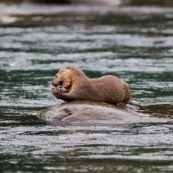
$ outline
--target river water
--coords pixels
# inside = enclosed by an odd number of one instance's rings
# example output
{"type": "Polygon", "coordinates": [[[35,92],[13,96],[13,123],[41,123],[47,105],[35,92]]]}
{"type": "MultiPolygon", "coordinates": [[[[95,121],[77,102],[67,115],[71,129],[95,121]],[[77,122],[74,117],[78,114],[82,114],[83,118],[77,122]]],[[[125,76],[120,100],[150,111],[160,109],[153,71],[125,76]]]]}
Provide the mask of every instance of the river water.
{"type": "Polygon", "coordinates": [[[146,112],[152,116],[167,119],[173,119],[173,38],[173,8],[147,7],[81,6],[48,6],[26,5],[0,5],[0,127],[0,172],[38,172],[53,172],[70,173],[74,172],[125,173],[135,172],[140,173],[161,173],[173,171],[173,124],[167,123],[118,125],[112,126],[96,126],[84,127],[80,126],[70,127],[51,126],[44,123],[36,117],[38,111],[61,102],[53,97],[50,91],[52,80],[57,70],[65,65],[74,65],[83,69],[89,77],[99,77],[106,74],[114,74],[130,84],[134,102],[142,106],[146,112]]]}

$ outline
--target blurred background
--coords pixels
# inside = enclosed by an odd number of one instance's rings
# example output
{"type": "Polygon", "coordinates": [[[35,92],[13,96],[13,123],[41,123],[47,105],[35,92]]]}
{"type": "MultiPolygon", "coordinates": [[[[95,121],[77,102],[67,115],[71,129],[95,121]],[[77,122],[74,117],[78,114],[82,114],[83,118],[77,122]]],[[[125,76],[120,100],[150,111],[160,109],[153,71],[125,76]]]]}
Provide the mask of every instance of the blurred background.
{"type": "Polygon", "coordinates": [[[137,0],[0,0],[0,2],[5,3],[37,3],[56,4],[67,4],[78,3],[83,4],[81,3],[90,4],[98,4],[96,5],[105,4],[117,4],[134,5],[149,5],[164,6],[168,6],[173,5],[173,4],[172,0],[139,0],[141,1],[137,0]]]}
{"type": "Polygon", "coordinates": [[[139,0],[141,1],[137,0],[0,0],[0,2],[5,3],[38,3],[55,4],[71,4],[75,3],[82,4],[95,4],[100,5],[105,4],[103,5],[113,4],[136,5],[149,5],[164,6],[168,6],[173,5],[173,4],[172,0],[139,0]]]}

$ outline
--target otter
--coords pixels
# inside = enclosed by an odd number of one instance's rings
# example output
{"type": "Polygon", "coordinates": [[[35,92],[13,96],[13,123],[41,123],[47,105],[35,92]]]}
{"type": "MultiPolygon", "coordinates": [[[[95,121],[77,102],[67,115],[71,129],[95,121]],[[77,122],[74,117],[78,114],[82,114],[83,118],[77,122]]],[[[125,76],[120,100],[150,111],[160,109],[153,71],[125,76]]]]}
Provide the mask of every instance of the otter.
{"type": "Polygon", "coordinates": [[[106,75],[102,77],[94,79],[92,79],[88,78],[82,70],[76,67],[72,66],[67,66],[63,68],[59,70],[59,71],[56,75],[52,83],[53,87],[54,86],[51,90],[53,94],[57,99],[61,99],[65,101],[82,100],[94,101],[103,102],[119,105],[126,105],[127,103],[131,103],[131,93],[129,87],[129,85],[125,82],[121,81],[118,77],[111,75],[106,75]],[[56,88],[59,84],[60,85],[64,87],[66,91],[67,92],[62,92],[61,90],[57,90],[56,88]]]}

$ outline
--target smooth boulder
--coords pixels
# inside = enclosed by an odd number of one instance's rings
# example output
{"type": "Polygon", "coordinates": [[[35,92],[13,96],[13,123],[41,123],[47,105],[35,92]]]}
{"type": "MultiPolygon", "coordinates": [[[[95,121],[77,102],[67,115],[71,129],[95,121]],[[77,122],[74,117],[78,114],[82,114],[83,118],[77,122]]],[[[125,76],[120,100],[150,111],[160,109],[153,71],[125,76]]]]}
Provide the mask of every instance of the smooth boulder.
{"type": "Polygon", "coordinates": [[[85,125],[97,125],[95,126],[102,125],[111,125],[124,124],[145,123],[167,123],[169,119],[163,119],[151,116],[147,114],[140,113],[137,106],[116,106],[108,104],[101,102],[79,101],[72,101],[70,102],[64,102],[60,104],[57,104],[47,109],[40,111],[37,115],[37,117],[42,119],[42,120],[55,125],[80,125],[78,126],[85,125]]]}

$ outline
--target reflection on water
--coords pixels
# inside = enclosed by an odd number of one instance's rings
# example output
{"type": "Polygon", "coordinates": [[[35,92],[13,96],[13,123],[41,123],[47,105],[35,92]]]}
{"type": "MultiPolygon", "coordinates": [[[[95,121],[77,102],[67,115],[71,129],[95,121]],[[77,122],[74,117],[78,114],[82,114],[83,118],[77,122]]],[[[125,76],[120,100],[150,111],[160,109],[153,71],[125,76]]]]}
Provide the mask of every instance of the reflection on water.
{"type": "Polygon", "coordinates": [[[111,74],[116,75],[129,83],[132,90],[132,94],[134,101],[144,107],[143,111],[157,117],[166,118],[172,118],[173,58],[173,32],[172,27],[173,13],[173,9],[169,8],[143,7],[132,7],[64,6],[40,6],[24,5],[18,6],[0,6],[0,97],[1,101],[0,108],[0,138],[1,142],[0,147],[0,172],[105,172],[172,172],[173,168],[173,128],[172,124],[163,123],[161,124],[147,124],[121,125],[106,127],[63,127],[49,126],[36,118],[36,113],[40,110],[60,102],[53,97],[49,91],[53,77],[59,68],[68,64],[75,65],[83,69],[89,77],[98,77],[107,74],[111,74]]]}

